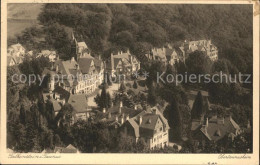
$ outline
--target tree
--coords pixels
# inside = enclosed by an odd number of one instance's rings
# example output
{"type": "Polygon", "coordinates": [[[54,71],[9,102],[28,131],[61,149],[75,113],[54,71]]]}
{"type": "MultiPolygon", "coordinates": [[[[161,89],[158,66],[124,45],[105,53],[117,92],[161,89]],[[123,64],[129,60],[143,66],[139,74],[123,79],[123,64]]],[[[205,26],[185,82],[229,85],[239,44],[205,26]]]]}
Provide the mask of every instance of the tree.
{"type": "Polygon", "coordinates": [[[208,56],[203,52],[199,51],[195,51],[191,53],[190,53],[187,59],[186,60],[186,64],[188,69],[188,73],[191,74],[197,74],[195,75],[204,74],[209,74],[211,69],[211,65],[212,65],[210,60],[208,56]]]}
{"type": "Polygon", "coordinates": [[[121,82],[119,89],[119,92],[123,93],[126,92],[126,87],[124,83],[125,82],[121,82]]]}
{"type": "Polygon", "coordinates": [[[166,109],[164,112],[164,115],[168,121],[168,123],[172,130],[173,135],[176,140],[181,140],[182,138],[182,130],[183,126],[182,115],[179,108],[179,103],[174,99],[173,98],[170,104],[166,109]]]}
{"type": "Polygon", "coordinates": [[[204,103],[205,105],[202,94],[201,95],[201,91],[199,91],[193,104],[192,110],[191,111],[191,115],[192,119],[201,119],[201,116],[205,115],[206,111],[205,107],[204,109],[204,103]]]}
{"type": "Polygon", "coordinates": [[[145,55],[150,53],[151,48],[152,50],[152,45],[150,43],[146,42],[136,42],[133,44],[133,48],[132,46],[131,51],[137,58],[142,64],[146,64],[147,60],[147,57],[145,55]]]}
{"type": "Polygon", "coordinates": [[[135,80],[134,79],[133,88],[135,89],[139,88],[138,87],[137,81],[135,80]]]}
{"type": "Polygon", "coordinates": [[[111,97],[109,93],[110,92],[106,92],[106,88],[105,85],[103,85],[101,93],[101,95],[97,94],[97,95],[94,99],[97,104],[102,111],[103,108],[107,108],[106,109],[111,107],[112,103],[111,97]]]}
{"type": "Polygon", "coordinates": [[[252,109],[250,107],[242,105],[237,104],[233,104],[235,105],[232,105],[230,111],[232,115],[232,118],[237,122],[235,123],[239,123],[240,126],[242,126],[246,127],[248,123],[248,120],[252,126],[253,117],[252,119],[252,109]]]}
{"type": "Polygon", "coordinates": [[[137,143],[135,145],[135,152],[141,152],[139,153],[147,152],[148,148],[148,146],[144,138],[139,138],[141,139],[138,139],[137,143]]]}
{"type": "Polygon", "coordinates": [[[133,152],[135,144],[135,140],[134,138],[123,133],[120,133],[117,140],[117,148],[118,152],[133,152]]]}
{"type": "Polygon", "coordinates": [[[66,145],[71,144],[72,140],[73,142],[73,137],[71,131],[71,126],[73,119],[74,113],[75,113],[71,104],[66,103],[61,109],[55,118],[55,121],[58,128],[57,129],[57,133],[58,133],[60,137],[62,142],[66,145]]]}
{"type": "Polygon", "coordinates": [[[104,83],[102,84],[108,84],[110,87],[112,84],[111,78],[112,78],[110,74],[107,72],[104,74],[104,83]]]}
{"type": "Polygon", "coordinates": [[[50,148],[50,149],[54,148],[54,139],[53,132],[49,130],[42,130],[44,131],[40,134],[41,136],[41,144],[42,142],[41,147],[42,145],[44,149],[50,148]]]}
{"type": "Polygon", "coordinates": [[[154,88],[150,88],[148,92],[147,102],[152,106],[155,106],[157,103],[157,96],[156,92],[154,88]]]}
{"type": "Polygon", "coordinates": [[[71,54],[71,41],[69,37],[70,33],[69,35],[65,29],[67,27],[58,23],[53,23],[49,25],[44,27],[45,28],[44,30],[46,34],[45,41],[46,39],[46,42],[50,48],[53,48],[58,51],[60,58],[66,60],[71,59],[71,58],[73,54],[71,54]]]}
{"type": "Polygon", "coordinates": [[[92,128],[90,123],[83,121],[78,121],[73,125],[72,130],[75,141],[74,142],[76,146],[80,151],[85,153],[92,152],[93,152],[94,144],[94,139],[90,137],[94,136],[93,135],[93,132],[91,128],[92,128]]]}

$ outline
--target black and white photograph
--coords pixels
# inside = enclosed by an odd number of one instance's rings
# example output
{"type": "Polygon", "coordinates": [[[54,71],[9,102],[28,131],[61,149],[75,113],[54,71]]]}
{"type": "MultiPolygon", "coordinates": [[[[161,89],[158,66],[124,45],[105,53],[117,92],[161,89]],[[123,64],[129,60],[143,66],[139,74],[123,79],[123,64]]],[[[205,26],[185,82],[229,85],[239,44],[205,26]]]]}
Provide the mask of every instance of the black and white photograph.
{"type": "MultiPolygon", "coordinates": [[[[259,124],[253,121],[259,121],[259,107],[253,104],[259,104],[259,87],[255,88],[255,79],[259,79],[259,66],[254,69],[255,60],[259,60],[259,54],[254,54],[254,16],[258,15],[252,3],[238,4],[158,3],[51,3],[6,3],[6,47],[0,58],[5,60],[4,65],[6,76],[0,78],[5,82],[6,107],[1,109],[6,124],[5,133],[6,144],[5,148],[9,158],[17,157],[17,154],[63,155],[63,153],[77,155],[89,153],[98,154],[156,154],[177,155],[194,154],[198,157],[202,154],[217,155],[217,159],[236,160],[239,165],[239,159],[250,159],[250,155],[259,153],[259,148],[254,151],[254,145],[258,145],[259,137],[253,130],[255,123],[259,132],[259,124]],[[253,143],[255,136],[258,138],[257,143],[253,143]],[[231,156],[236,153],[240,156],[231,156]]],[[[204,164],[219,164],[210,160],[204,164]]]]}

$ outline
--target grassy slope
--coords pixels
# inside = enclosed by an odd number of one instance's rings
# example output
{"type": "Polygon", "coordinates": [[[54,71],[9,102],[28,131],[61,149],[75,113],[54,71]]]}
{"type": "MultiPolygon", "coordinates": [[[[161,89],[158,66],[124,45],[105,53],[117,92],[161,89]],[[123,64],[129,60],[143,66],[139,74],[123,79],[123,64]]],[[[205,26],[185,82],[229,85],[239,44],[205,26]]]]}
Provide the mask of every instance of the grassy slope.
{"type": "Polygon", "coordinates": [[[8,4],[7,8],[8,12],[7,14],[8,20],[7,26],[8,28],[8,37],[12,37],[20,33],[26,28],[33,26],[37,24],[37,18],[43,6],[43,4],[8,4]]]}

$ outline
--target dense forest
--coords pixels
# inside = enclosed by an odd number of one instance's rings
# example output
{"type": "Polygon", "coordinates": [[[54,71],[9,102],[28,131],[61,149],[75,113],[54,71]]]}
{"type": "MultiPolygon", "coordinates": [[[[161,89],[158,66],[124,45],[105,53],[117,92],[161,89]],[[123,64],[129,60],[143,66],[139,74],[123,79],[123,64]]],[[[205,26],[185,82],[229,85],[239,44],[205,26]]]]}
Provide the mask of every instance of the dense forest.
{"type": "Polygon", "coordinates": [[[85,41],[94,55],[100,54],[104,57],[108,57],[113,50],[130,48],[130,51],[139,57],[141,56],[152,47],[159,47],[163,46],[167,43],[173,43],[177,44],[180,41],[188,40],[211,39],[214,44],[219,48],[219,54],[220,58],[225,58],[231,61],[237,67],[239,71],[251,73],[252,71],[252,11],[252,6],[248,5],[169,5],[149,4],[145,5],[135,4],[46,4],[43,9],[38,18],[42,26],[33,27],[25,30],[23,34],[18,37],[19,42],[25,44],[29,50],[44,47],[48,49],[52,48],[58,51],[62,58],[70,58],[70,46],[71,38],[67,32],[67,28],[72,28],[78,41],[85,41]]]}
{"type": "MultiPolygon", "coordinates": [[[[183,40],[191,40],[210,39],[219,48],[219,60],[213,63],[200,52],[195,52],[190,55],[185,64],[181,63],[171,66],[164,66],[157,62],[151,62],[147,66],[145,62],[141,61],[142,68],[149,72],[150,76],[145,80],[145,84],[148,89],[147,100],[149,105],[169,103],[164,113],[174,131],[179,131],[177,139],[181,139],[183,134],[187,136],[188,125],[191,117],[186,90],[191,84],[182,84],[178,86],[171,84],[155,83],[157,72],[165,72],[170,74],[181,73],[214,73],[222,71],[224,73],[235,74],[239,72],[252,74],[253,55],[252,50],[253,43],[252,12],[252,6],[248,5],[169,5],[149,4],[145,5],[129,4],[46,4],[38,18],[40,25],[29,28],[15,38],[9,40],[9,44],[19,41],[28,50],[39,51],[43,49],[49,49],[56,50],[62,59],[68,59],[72,56],[71,51],[71,32],[73,31],[78,41],[85,41],[94,56],[99,55],[106,61],[112,51],[129,49],[138,59],[142,60],[144,55],[153,47],[161,47],[169,43],[178,46],[183,40]]],[[[8,89],[7,93],[8,117],[8,147],[12,148],[17,151],[28,152],[32,151],[39,152],[45,148],[52,148],[58,145],[66,146],[71,142],[83,152],[147,152],[142,141],[137,145],[127,144],[128,138],[109,131],[105,126],[99,123],[94,124],[90,122],[78,122],[71,127],[66,126],[70,121],[63,121],[60,128],[56,128],[56,118],[48,104],[43,104],[42,89],[36,85],[30,86],[13,84],[10,78],[12,74],[20,72],[27,75],[32,73],[40,74],[44,67],[51,65],[44,59],[35,59],[31,61],[26,61],[18,67],[8,68],[8,89]],[[100,137],[94,141],[93,137],[100,137]]],[[[245,128],[249,120],[252,125],[252,85],[247,86],[239,83],[229,84],[223,84],[211,84],[196,86],[197,84],[191,85],[196,88],[201,87],[209,91],[210,97],[210,102],[217,105],[213,110],[219,113],[232,113],[234,119],[245,128]],[[230,108],[227,112],[225,107],[230,108]]],[[[71,107],[67,105],[61,109],[61,115],[69,115],[71,107]]],[[[184,146],[183,152],[195,152],[188,146],[184,146]]],[[[235,148],[236,152],[246,151],[244,149],[236,150],[240,143],[239,138],[235,148]]],[[[209,146],[209,152],[215,151],[216,146],[209,146]]],[[[169,150],[160,152],[177,152],[169,150]]],[[[217,151],[221,152],[234,152],[232,151],[217,151]]]]}

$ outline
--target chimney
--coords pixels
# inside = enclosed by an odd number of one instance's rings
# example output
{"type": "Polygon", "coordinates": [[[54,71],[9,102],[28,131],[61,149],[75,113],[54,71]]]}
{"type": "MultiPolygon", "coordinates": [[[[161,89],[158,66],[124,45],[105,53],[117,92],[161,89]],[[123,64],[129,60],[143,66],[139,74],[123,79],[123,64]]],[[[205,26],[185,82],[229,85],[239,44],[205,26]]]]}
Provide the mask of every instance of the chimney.
{"type": "Polygon", "coordinates": [[[206,129],[208,126],[208,116],[206,119],[206,129]]]}
{"type": "Polygon", "coordinates": [[[103,113],[106,113],[106,108],[103,108],[103,113]]]}
{"type": "Polygon", "coordinates": [[[117,113],[121,114],[122,110],[121,105],[119,108],[119,112],[117,113]]]}
{"type": "Polygon", "coordinates": [[[121,120],[121,124],[125,123],[124,122],[124,117],[122,116],[121,120]]]}
{"type": "Polygon", "coordinates": [[[139,125],[143,124],[142,123],[142,116],[139,116],[139,125]]]}
{"type": "Polygon", "coordinates": [[[58,64],[57,66],[56,64],[56,72],[58,72],[59,68],[58,64]]]}
{"type": "Polygon", "coordinates": [[[126,118],[126,120],[129,120],[129,115],[127,115],[126,118]]]}
{"type": "Polygon", "coordinates": [[[123,51],[120,51],[120,54],[123,54],[123,51]]]}
{"type": "Polygon", "coordinates": [[[86,112],[86,117],[89,118],[90,116],[89,112],[86,112]]]}
{"type": "Polygon", "coordinates": [[[115,121],[118,121],[118,116],[116,114],[115,118],[115,121]]]}
{"type": "Polygon", "coordinates": [[[58,56],[57,54],[56,59],[59,60],[59,55],[58,56]]]}
{"type": "Polygon", "coordinates": [[[53,94],[51,90],[49,92],[50,94],[49,95],[50,99],[53,99],[53,94]]]}
{"type": "Polygon", "coordinates": [[[77,71],[78,69],[79,71],[79,65],[77,64],[75,66],[77,71]]]}
{"type": "Polygon", "coordinates": [[[137,110],[137,105],[134,105],[134,110],[137,110]]]}
{"type": "Polygon", "coordinates": [[[151,118],[149,118],[148,123],[151,124],[151,118]]]}
{"type": "Polygon", "coordinates": [[[62,99],[61,103],[63,104],[61,105],[65,105],[65,99],[62,99]]]}
{"type": "Polygon", "coordinates": [[[121,100],[120,102],[120,108],[124,107],[123,106],[123,102],[121,100]]]}
{"type": "Polygon", "coordinates": [[[108,119],[112,118],[111,117],[111,112],[109,112],[108,115],[108,119]]]}
{"type": "Polygon", "coordinates": [[[127,50],[127,54],[130,54],[130,52],[128,48],[127,50]]]}
{"type": "Polygon", "coordinates": [[[71,59],[71,62],[75,61],[75,58],[73,56],[71,59]]]}
{"type": "Polygon", "coordinates": [[[123,103],[124,102],[120,101],[119,108],[119,113],[121,113],[123,105],[123,103]]]}

